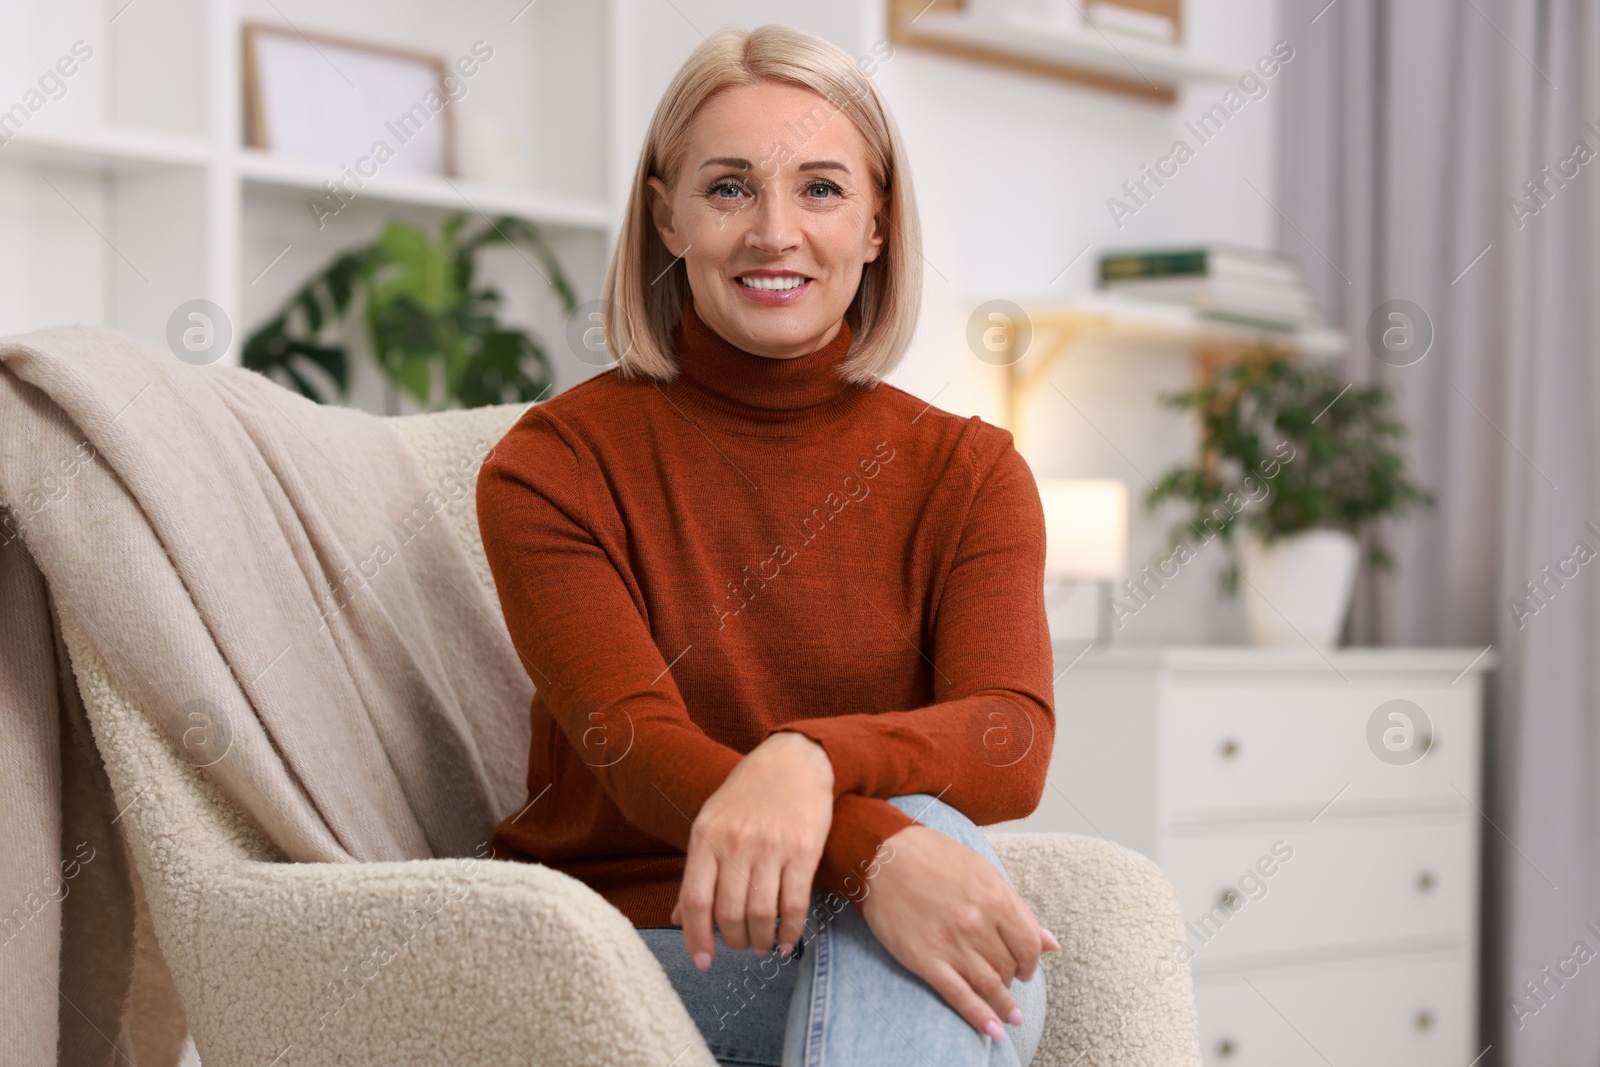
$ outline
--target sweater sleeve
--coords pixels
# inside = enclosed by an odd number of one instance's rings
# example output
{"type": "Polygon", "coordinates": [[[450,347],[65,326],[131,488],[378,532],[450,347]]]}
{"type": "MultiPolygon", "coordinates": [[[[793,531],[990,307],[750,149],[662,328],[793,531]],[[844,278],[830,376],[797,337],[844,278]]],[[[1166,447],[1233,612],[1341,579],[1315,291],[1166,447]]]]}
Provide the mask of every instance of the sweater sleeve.
{"type": "MultiPolygon", "coordinates": [[[[626,581],[594,530],[588,486],[599,472],[587,470],[579,453],[551,417],[527,412],[485,459],[477,481],[476,500],[481,536],[513,645],[567,739],[629,823],[686,852],[695,816],[744,755],[710,737],[693,721],[626,581]]],[[[814,882],[849,897],[884,839],[914,821],[886,801],[836,795],[834,820],[814,882]]]]}
{"type": "Polygon", "coordinates": [[[681,849],[686,849],[695,813],[742,757],[738,752],[712,739],[690,719],[675,682],[618,567],[593,531],[589,483],[593,476],[553,419],[534,410],[524,414],[482,463],[475,493],[481,536],[512,642],[531,678],[573,748],[629,823],[681,849]]]}
{"type": "Polygon", "coordinates": [[[1055,735],[1052,654],[1043,596],[1045,537],[1042,503],[1031,471],[1009,440],[978,481],[937,606],[932,635],[932,668],[937,702],[921,708],[845,714],[792,721],[772,729],[799,732],[821,744],[833,763],[836,792],[879,798],[915,793],[936,795],[980,825],[1024,817],[1036,808],[1044,787],[1055,735]]]}

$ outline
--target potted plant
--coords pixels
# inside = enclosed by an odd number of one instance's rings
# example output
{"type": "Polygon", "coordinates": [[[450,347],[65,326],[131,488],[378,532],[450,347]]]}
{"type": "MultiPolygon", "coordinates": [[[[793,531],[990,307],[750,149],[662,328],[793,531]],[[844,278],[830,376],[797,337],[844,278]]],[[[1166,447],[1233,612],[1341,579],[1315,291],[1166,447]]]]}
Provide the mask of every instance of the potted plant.
{"type": "Polygon", "coordinates": [[[552,385],[551,363],[538,337],[498,322],[499,291],[475,281],[477,252],[495,244],[526,244],[539,258],[569,317],[577,305],[571,286],[536,226],[519,218],[501,217],[468,231],[463,215],[445,217],[436,239],[401,221],[391,221],[371,243],[341,254],[286,301],[279,313],[251,335],[243,348],[243,364],[316,401],[345,400],[349,386],[349,356],[341,331],[358,297],[366,339],[389,385],[386,408],[393,415],[399,389],[430,410],[457,403],[465,407],[534,401],[552,385]]]}
{"type": "Polygon", "coordinates": [[[1241,576],[1247,587],[1245,606],[1252,639],[1258,644],[1335,646],[1348,608],[1364,537],[1368,564],[1389,571],[1394,561],[1374,529],[1377,520],[1434,503],[1433,496],[1410,480],[1395,445],[1406,429],[1391,413],[1392,395],[1385,385],[1353,386],[1324,366],[1282,358],[1263,348],[1217,369],[1208,382],[1192,390],[1161,396],[1166,405],[1197,412],[1202,423],[1198,462],[1167,470],[1145,497],[1150,509],[1167,500],[1185,501],[1192,508],[1188,518],[1171,528],[1172,545],[1221,538],[1231,557],[1221,576],[1224,593],[1234,594],[1241,576]]]}

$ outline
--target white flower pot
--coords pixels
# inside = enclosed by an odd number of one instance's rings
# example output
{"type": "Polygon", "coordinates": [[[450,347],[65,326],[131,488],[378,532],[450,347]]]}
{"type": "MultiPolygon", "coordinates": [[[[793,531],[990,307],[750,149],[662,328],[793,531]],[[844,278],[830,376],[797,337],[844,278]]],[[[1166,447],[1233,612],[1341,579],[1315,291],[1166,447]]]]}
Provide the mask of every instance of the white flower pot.
{"type": "Polygon", "coordinates": [[[1265,546],[1253,535],[1247,535],[1240,547],[1240,592],[1243,597],[1251,639],[1259,646],[1303,646],[1308,643],[1323,650],[1336,647],[1349,605],[1359,559],[1359,542],[1353,535],[1339,530],[1317,529],[1285,537],[1265,546]]]}

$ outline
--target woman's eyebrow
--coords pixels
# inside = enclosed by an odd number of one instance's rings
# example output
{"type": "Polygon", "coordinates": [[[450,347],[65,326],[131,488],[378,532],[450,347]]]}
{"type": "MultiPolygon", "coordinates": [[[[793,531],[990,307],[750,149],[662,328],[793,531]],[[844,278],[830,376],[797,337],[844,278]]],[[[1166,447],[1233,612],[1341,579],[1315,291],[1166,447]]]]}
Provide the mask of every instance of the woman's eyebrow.
{"type": "MultiPolygon", "coordinates": [[[[701,164],[699,169],[704,169],[711,166],[724,166],[747,170],[752,169],[753,165],[749,160],[736,157],[714,157],[706,160],[701,164]]],[[[830,160],[818,160],[800,164],[798,169],[802,171],[829,169],[838,170],[848,175],[851,171],[841,162],[830,160]]]]}

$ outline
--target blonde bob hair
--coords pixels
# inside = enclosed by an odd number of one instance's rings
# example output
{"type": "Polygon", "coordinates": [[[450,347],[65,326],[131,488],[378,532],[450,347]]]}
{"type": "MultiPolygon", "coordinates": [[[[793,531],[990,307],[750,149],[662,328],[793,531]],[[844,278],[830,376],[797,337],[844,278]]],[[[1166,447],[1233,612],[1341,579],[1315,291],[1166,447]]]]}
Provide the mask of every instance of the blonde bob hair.
{"type": "MultiPolygon", "coordinates": [[[[824,98],[796,124],[802,135],[842,113],[864,137],[871,174],[879,195],[878,232],[885,237],[877,259],[865,263],[858,290],[844,316],[851,330],[851,343],[839,373],[853,384],[870,386],[894,369],[909,345],[919,313],[922,282],[920,226],[903,144],[881,96],[851,56],[826,40],[783,24],[767,24],[750,31],[731,26],[714,33],[693,52],[675,77],[653,114],[633,180],[619,238],[602,288],[603,329],[623,377],[673,380],[678,370],[672,343],[690,289],[686,267],[667,250],[651,218],[649,176],[659,177],[669,189],[675,188],[693,118],[713,95],[727,88],[773,82],[809,89],[824,98]]],[[[770,160],[787,161],[799,147],[775,142],[770,160]]]]}

